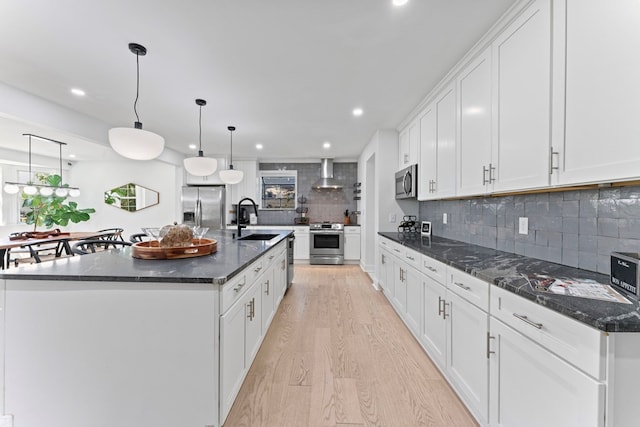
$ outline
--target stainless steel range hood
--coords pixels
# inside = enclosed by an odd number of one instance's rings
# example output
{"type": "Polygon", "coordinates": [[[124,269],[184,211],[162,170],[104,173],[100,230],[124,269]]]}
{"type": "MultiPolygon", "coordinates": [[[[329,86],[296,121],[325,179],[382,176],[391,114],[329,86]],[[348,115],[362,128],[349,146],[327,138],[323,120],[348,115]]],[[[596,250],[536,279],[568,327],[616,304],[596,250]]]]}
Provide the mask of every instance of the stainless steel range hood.
{"type": "Polygon", "coordinates": [[[335,190],[339,190],[343,188],[343,186],[333,178],[333,159],[321,159],[321,175],[320,179],[313,184],[312,187],[315,190],[322,190],[326,189],[335,190]]]}

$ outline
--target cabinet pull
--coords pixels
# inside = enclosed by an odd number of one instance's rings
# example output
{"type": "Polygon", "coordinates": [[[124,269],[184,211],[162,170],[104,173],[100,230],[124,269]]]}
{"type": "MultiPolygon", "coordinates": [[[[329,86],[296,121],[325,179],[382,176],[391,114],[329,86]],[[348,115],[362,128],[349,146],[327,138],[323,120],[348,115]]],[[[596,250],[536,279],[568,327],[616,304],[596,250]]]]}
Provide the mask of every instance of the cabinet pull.
{"type": "Polygon", "coordinates": [[[424,265],[424,267],[430,271],[437,273],[437,269],[434,268],[430,266],[424,265]]]}
{"type": "Polygon", "coordinates": [[[488,171],[488,170],[483,164],[483,180],[482,185],[486,185],[489,181],[486,179],[486,175],[488,171]]]}
{"type": "Polygon", "coordinates": [[[446,312],[446,306],[450,304],[449,303],[448,304],[444,298],[438,297],[439,302],[438,300],[439,305],[438,310],[438,316],[442,316],[444,320],[445,318],[449,316],[446,312]]]}
{"type": "Polygon", "coordinates": [[[270,282],[268,279],[266,282],[266,287],[265,294],[268,295],[269,295],[270,289],[270,282]]]}
{"type": "Polygon", "coordinates": [[[275,256],[276,255],[271,255],[270,257],[269,255],[269,260],[272,260],[275,256]]]}
{"type": "Polygon", "coordinates": [[[516,313],[513,313],[513,316],[538,329],[542,329],[543,325],[542,323],[538,323],[531,321],[528,317],[524,315],[520,315],[516,313]]]}
{"type": "Polygon", "coordinates": [[[252,321],[254,317],[255,319],[255,298],[252,298],[251,305],[251,319],[252,321]]]}
{"type": "Polygon", "coordinates": [[[245,276],[245,280],[244,282],[239,284],[235,287],[232,289],[236,292],[239,292],[242,287],[245,286],[246,282],[246,278],[245,276]]]}
{"type": "Polygon", "coordinates": [[[491,164],[493,163],[490,163],[489,166],[489,183],[493,183],[496,180],[494,175],[495,175],[494,173],[496,169],[496,167],[491,164]]]}
{"type": "Polygon", "coordinates": [[[258,267],[255,269],[254,270],[255,273],[257,273],[262,269],[261,265],[260,267],[258,267]]]}
{"type": "Polygon", "coordinates": [[[247,304],[248,311],[247,318],[249,318],[249,320],[252,320],[252,301],[248,301],[250,302],[247,304]]]}
{"type": "Polygon", "coordinates": [[[398,253],[401,253],[401,251],[395,248],[393,250],[398,253]]]}
{"type": "Polygon", "coordinates": [[[383,254],[381,254],[381,264],[385,264],[385,255],[383,254]]]}
{"type": "Polygon", "coordinates": [[[470,291],[471,289],[471,287],[467,286],[462,283],[458,282],[454,282],[455,285],[461,288],[466,291],[470,291]]]}
{"type": "Polygon", "coordinates": [[[554,166],[553,157],[555,155],[559,156],[559,152],[557,152],[553,151],[553,147],[550,147],[549,166],[549,174],[552,175],[554,170],[558,170],[559,168],[559,166],[554,166]]]}
{"type": "Polygon", "coordinates": [[[486,351],[487,359],[489,359],[491,354],[496,354],[494,353],[496,352],[491,350],[490,340],[495,339],[495,337],[490,335],[489,331],[488,333],[487,331],[487,347],[486,351]]]}
{"type": "Polygon", "coordinates": [[[436,180],[433,180],[432,183],[432,188],[431,192],[434,193],[438,192],[437,191],[437,189],[436,180]]]}
{"type": "Polygon", "coordinates": [[[415,258],[411,256],[407,255],[406,254],[406,258],[410,259],[411,261],[415,261],[415,258]]]}

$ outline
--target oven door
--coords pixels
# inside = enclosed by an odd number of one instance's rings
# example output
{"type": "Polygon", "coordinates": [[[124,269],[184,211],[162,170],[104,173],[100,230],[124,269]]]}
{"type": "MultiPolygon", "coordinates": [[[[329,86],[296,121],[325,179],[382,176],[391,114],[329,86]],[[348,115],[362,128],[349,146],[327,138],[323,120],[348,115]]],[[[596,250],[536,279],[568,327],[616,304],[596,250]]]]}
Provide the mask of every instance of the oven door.
{"type": "Polygon", "coordinates": [[[340,231],[328,230],[310,231],[310,255],[344,255],[344,234],[340,231]]]}

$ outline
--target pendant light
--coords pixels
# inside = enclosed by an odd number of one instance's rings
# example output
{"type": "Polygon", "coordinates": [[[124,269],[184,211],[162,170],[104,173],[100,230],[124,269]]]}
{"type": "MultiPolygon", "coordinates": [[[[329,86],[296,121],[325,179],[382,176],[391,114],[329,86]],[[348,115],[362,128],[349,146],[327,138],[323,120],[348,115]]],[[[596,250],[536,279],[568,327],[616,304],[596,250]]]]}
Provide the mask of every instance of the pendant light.
{"type": "Polygon", "coordinates": [[[198,156],[186,158],[183,161],[185,168],[189,174],[197,176],[207,176],[215,173],[217,166],[217,160],[213,158],[204,157],[202,147],[202,129],[201,120],[202,106],[206,106],[206,101],[202,99],[196,99],[195,101],[200,110],[199,115],[199,147],[198,156]]]}
{"type": "Polygon", "coordinates": [[[220,171],[219,175],[222,181],[228,184],[237,184],[242,181],[243,177],[243,172],[239,170],[235,170],[233,166],[232,153],[232,133],[237,129],[233,126],[229,126],[227,128],[230,132],[230,162],[229,169],[224,170],[220,171]]]}
{"type": "Polygon", "coordinates": [[[147,52],[145,47],[136,43],[129,43],[129,50],[136,55],[137,76],[136,83],[136,97],[134,103],[134,112],[136,116],[136,121],[134,124],[134,128],[124,127],[113,128],[109,130],[109,141],[111,146],[116,152],[124,157],[136,160],[150,160],[157,157],[162,153],[165,143],[164,138],[154,133],[142,129],[142,125],[137,112],[137,104],[139,96],[139,56],[144,56],[147,52]]]}
{"type": "Polygon", "coordinates": [[[68,195],[72,197],[76,197],[80,195],[80,190],[76,187],[71,187],[63,184],[62,177],[62,146],[67,145],[66,143],[32,134],[23,134],[23,136],[28,136],[29,141],[28,158],[28,171],[29,179],[32,180],[32,163],[31,159],[32,149],[32,138],[38,139],[55,143],[59,145],[59,170],[60,182],[56,186],[45,184],[35,184],[31,182],[27,183],[9,182],[5,182],[4,191],[9,194],[17,194],[21,189],[24,194],[33,195],[39,193],[43,196],[50,196],[54,194],[59,197],[65,197],[68,195]]]}

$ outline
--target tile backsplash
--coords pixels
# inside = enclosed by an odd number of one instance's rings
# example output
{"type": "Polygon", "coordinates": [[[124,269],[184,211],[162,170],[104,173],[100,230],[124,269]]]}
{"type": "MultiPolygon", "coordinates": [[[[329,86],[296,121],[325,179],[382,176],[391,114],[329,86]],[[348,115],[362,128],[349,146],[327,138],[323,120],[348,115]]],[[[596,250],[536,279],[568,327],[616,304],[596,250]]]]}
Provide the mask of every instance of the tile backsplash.
{"type": "MultiPolygon", "coordinates": [[[[357,207],[356,202],[353,198],[353,185],[357,180],[357,162],[339,163],[334,163],[334,178],[345,187],[341,190],[312,190],[312,186],[320,177],[320,162],[317,163],[259,163],[259,170],[296,170],[298,178],[298,195],[303,195],[307,198],[308,216],[311,222],[329,221],[334,222],[343,222],[345,210],[354,211],[357,207]]],[[[300,215],[291,210],[276,211],[268,210],[260,210],[258,220],[259,224],[280,224],[287,225],[294,224],[295,217],[300,215]]]]}
{"type": "Polygon", "coordinates": [[[588,270],[610,274],[610,255],[611,251],[640,252],[640,186],[629,186],[512,196],[477,198],[461,200],[419,202],[419,219],[432,221],[432,233],[435,235],[588,270]],[[519,217],[528,217],[528,234],[518,234],[519,217]],[[447,224],[443,223],[443,213],[447,213],[447,224]]]}

